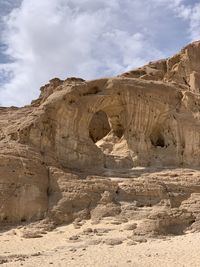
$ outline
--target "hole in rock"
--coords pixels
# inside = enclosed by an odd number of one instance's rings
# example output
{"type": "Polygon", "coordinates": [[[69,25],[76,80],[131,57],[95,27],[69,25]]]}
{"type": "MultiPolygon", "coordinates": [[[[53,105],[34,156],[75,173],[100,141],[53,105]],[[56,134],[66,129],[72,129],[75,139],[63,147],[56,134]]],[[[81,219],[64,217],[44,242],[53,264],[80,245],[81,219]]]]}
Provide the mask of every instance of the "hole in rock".
{"type": "Polygon", "coordinates": [[[165,146],[165,142],[163,138],[161,137],[159,137],[156,141],[155,147],[156,146],[164,147],[165,146]]]}
{"type": "Polygon", "coordinates": [[[8,217],[6,215],[4,218],[3,216],[3,221],[7,221],[8,219],[8,217]]]}
{"type": "Polygon", "coordinates": [[[165,147],[165,141],[164,137],[161,132],[157,130],[158,131],[154,131],[151,135],[150,137],[151,143],[154,147],[165,147]]]}
{"type": "MultiPolygon", "coordinates": [[[[101,110],[95,113],[90,121],[88,129],[90,138],[101,151],[104,155],[104,168],[112,168],[110,169],[118,168],[122,169],[123,168],[132,168],[133,164],[132,159],[130,155],[128,146],[127,141],[124,136],[125,131],[122,123],[121,114],[115,114],[112,109],[108,111],[108,115],[103,111],[101,110]]],[[[118,194],[118,191],[115,193],[118,194]]]]}
{"type": "Polygon", "coordinates": [[[121,124],[117,124],[117,126],[115,130],[114,128],[114,132],[117,137],[120,138],[123,136],[124,132],[123,126],[121,124]]]}
{"type": "Polygon", "coordinates": [[[109,124],[107,114],[103,111],[97,111],[93,116],[92,120],[90,121],[89,128],[89,135],[90,137],[93,141],[95,143],[100,140],[104,137],[109,133],[111,129],[109,124]]]}

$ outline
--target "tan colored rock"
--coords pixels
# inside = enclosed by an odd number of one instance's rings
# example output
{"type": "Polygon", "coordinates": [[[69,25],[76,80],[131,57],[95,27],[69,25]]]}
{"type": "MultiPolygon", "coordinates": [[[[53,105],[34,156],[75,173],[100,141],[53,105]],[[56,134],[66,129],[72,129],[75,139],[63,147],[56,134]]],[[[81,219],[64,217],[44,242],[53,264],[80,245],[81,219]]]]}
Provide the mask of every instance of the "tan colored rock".
{"type": "Polygon", "coordinates": [[[182,210],[174,209],[170,209],[172,210],[167,210],[160,212],[156,212],[151,215],[145,220],[134,230],[133,240],[135,241],[134,236],[137,235],[146,235],[150,236],[167,235],[180,235],[184,233],[191,225],[193,222],[194,224],[194,218],[195,218],[192,214],[192,213],[182,210]]]}
{"type": "MultiPolygon", "coordinates": [[[[47,219],[39,226],[48,229],[48,224],[52,227],[59,224],[90,218],[99,222],[109,216],[113,217],[120,216],[124,219],[121,224],[131,220],[136,220],[138,227],[133,231],[138,231],[143,224],[155,234],[167,234],[174,224],[177,228],[176,234],[184,232],[188,229],[199,229],[199,213],[200,173],[198,169],[200,165],[200,98],[199,94],[200,56],[200,42],[195,42],[184,48],[181,52],[169,59],[152,62],[145,66],[113,78],[106,78],[90,81],[85,81],[79,78],[69,78],[63,81],[55,78],[42,88],[40,97],[29,106],[21,108],[12,107],[8,108],[0,108],[0,220],[2,224],[47,219]]],[[[148,235],[148,231],[143,234],[148,235]]]]}
{"type": "Polygon", "coordinates": [[[197,93],[199,93],[200,87],[199,81],[200,77],[200,59],[199,55],[200,47],[200,40],[188,45],[182,49],[179,53],[175,55],[170,58],[153,62],[151,62],[147,65],[138,69],[129,71],[119,76],[121,77],[132,78],[138,78],[148,80],[163,81],[169,83],[175,83],[177,87],[197,93]]]}
{"type": "Polygon", "coordinates": [[[40,219],[44,217],[44,215],[48,208],[48,198],[47,194],[48,184],[48,172],[43,163],[42,157],[31,148],[26,150],[20,144],[9,142],[9,147],[6,143],[1,150],[0,155],[0,220],[6,222],[16,222],[20,221],[23,222],[35,219],[40,219]]]}

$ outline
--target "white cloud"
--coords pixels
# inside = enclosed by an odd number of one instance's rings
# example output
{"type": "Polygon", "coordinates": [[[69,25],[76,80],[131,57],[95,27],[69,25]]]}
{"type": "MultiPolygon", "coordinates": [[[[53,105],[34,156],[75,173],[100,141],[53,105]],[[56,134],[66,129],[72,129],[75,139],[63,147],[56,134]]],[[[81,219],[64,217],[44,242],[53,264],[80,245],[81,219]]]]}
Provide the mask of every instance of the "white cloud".
{"type": "Polygon", "coordinates": [[[173,18],[172,10],[181,7],[183,0],[122,0],[23,0],[21,5],[18,9],[14,9],[5,22],[6,30],[4,33],[4,41],[7,45],[7,55],[13,59],[13,63],[0,65],[0,72],[9,73],[9,78],[12,72],[11,80],[3,86],[0,92],[0,102],[4,105],[23,105],[29,102],[39,94],[38,88],[52,78],[57,76],[64,79],[68,76],[77,76],[88,79],[104,76],[114,75],[126,70],[165,56],[158,45],[156,45],[154,38],[159,35],[161,39],[170,27],[174,27],[173,20],[165,25],[160,25],[159,21],[164,19],[165,12],[170,12],[173,18]]]}
{"type": "Polygon", "coordinates": [[[200,3],[198,4],[196,4],[193,8],[191,12],[190,23],[190,29],[191,35],[191,39],[194,40],[200,39],[200,3]]]}
{"type": "Polygon", "coordinates": [[[186,33],[191,41],[194,41],[200,39],[200,3],[196,2],[198,3],[188,4],[181,4],[177,5],[174,11],[177,15],[179,17],[187,21],[188,21],[188,28],[186,29],[186,33]]]}

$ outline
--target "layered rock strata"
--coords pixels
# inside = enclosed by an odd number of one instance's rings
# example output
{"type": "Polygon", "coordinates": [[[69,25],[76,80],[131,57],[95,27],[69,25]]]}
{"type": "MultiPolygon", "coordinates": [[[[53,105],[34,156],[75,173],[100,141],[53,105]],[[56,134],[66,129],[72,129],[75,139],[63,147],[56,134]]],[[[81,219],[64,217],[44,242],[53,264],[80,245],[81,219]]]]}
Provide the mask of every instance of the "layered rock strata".
{"type": "MultiPolygon", "coordinates": [[[[124,216],[128,219],[144,219],[140,227],[152,234],[181,233],[194,226],[198,228],[199,213],[200,175],[198,170],[200,163],[200,42],[195,42],[186,47],[178,54],[171,58],[150,63],[143,67],[112,78],[105,78],[89,81],[78,78],[69,78],[63,81],[57,78],[41,88],[41,96],[30,105],[20,108],[12,107],[0,108],[0,222],[20,222],[36,220],[47,218],[57,224],[71,222],[76,218],[90,218],[98,220],[105,216],[124,216]]],[[[136,228],[135,233],[142,232],[141,228],[136,228]]]]}

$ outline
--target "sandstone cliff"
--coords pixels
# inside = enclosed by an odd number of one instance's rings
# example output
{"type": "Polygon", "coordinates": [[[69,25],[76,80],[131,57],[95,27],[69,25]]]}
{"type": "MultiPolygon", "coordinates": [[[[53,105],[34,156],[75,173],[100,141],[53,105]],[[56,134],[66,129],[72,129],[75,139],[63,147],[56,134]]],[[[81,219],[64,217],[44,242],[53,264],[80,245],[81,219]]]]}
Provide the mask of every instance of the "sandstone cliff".
{"type": "MultiPolygon", "coordinates": [[[[168,59],[150,63],[143,67],[112,78],[105,78],[89,81],[78,78],[69,78],[63,81],[56,78],[51,81],[41,89],[40,97],[29,106],[21,107],[0,108],[0,222],[21,222],[47,218],[56,223],[70,222],[77,218],[87,218],[100,219],[104,216],[124,216],[128,218],[139,218],[141,209],[145,212],[143,229],[152,233],[180,233],[193,224],[198,229],[198,208],[200,204],[200,174],[198,170],[200,161],[200,42],[195,42],[182,49],[180,53],[168,59]]],[[[139,227],[135,234],[142,231],[139,227]]]]}

